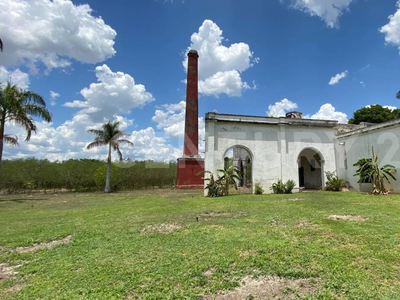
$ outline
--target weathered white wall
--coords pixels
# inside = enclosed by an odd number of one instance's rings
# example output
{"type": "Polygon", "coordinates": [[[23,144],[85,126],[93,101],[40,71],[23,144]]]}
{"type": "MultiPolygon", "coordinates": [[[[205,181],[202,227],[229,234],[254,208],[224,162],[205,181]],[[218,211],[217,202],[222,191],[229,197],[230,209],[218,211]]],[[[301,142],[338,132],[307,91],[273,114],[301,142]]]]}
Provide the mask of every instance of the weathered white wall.
{"type": "Polygon", "coordinates": [[[376,153],[378,153],[380,166],[387,164],[395,165],[397,172],[396,176],[398,180],[387,185],[387,188],[392,189],[393,192],[400,193],[400,123],[397,121],[383,125],[376,125],[372,127],[341,135],[337,137],[335,143],[337,163],[337,168],[339,176],[343,178],[356,190],[368,192],[372,189],[370,184],[358,184],[359,177],[352,176],[356,173],[357,167],[352,166],[360,159],[371,157],[372,145],[376,153]],[[347,169],[346,166],[346,157],[347,159],[347,169]],[[390,124],[393,126],[388,126],[390,124]]]}
{"type": "Polygon", "coordinates": [[[284,124],[279,124],[278,119],[277,124],[263,124],[239,122],[231,122],[211,120],[206,120],[206,147],[205,170],[211,171],[216,175],[217,169],[223,168],[224,163],[223,159],[226,151],[232,146],[239,145],[248,149],[252,155],[253,173],[253,190],[255,183],[260,183],[264,188],[265,192],[269,193],[271,185],[279,179],[286,181],[292,178],[296,183],[297,188],[299,185],[298,159],[300,153],[305,149],[312,149],[316,151],[320,154],[322,161],[321,175],[323,176],[322,184],[326,181],[324,171],[336,171],[336,166],[334,146],[333,140],[335,131],[333,126],[318,127],[295,126],[284,124]]]}

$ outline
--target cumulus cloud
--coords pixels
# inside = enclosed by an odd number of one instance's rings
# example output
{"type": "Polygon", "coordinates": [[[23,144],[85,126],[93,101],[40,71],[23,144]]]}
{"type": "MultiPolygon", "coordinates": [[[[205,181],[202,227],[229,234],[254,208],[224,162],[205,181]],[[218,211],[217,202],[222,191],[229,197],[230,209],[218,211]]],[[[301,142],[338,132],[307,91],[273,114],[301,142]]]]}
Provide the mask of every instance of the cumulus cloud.
{"type": "MultiPolygon", "coordinates": [[[[87,150],[86,147],[95,137],[86,131],[92,128],[99,128],[107,120],[120,122],[120,129],[129,132],[129,127],[133,126],[133,120],[121,115],[129,112],[132,108],[141,107],[154,100],[153,96],[140,84],[136,84],[134,80],[130,75],[119,72],[113,72],[108,66],[104,65],[96,68],[97,83],[92,83],[89,87],[82,89],[81,93],[85,100],[75,100],[71,102],[64,103],[64,106],[79,109],[71,119],[58,126],[43,122],[37,122],[37,133],[33,134],[29,143],[24,142],[25,134],[23,129],[13,124],[6,124],[6,134],[13,134],[18,136],[20,141],[20,147],[12,148],[6,144],[4,158],[25,158],[29,157],[44,158],[51,160],[64,160],[72,158],[85,158],[104,159],[107,155],[107,148],[103,147],[87,150]]],[[[162,107],[168,112],[165,120],[157,119],[160,123],[160,132],[156,132],[151,126],[145,129],[131,131],[130,139],[134,144],[134,148],[123,147],[122,151],[124,156],[133,159],[149,159],[165,161],[173,160],[182,155],[181,150],[170,144],[166,136],[167,132],[172,136],[179,136],[178,132],[171,127],[173,119],[179,124],[184,119],[184,115],[175,119],[174,114],[182,114],[185,108],[185,102],[162,107]]],[[[52,90],[49,97],[57,99],[60,95],[52,90]]]]}
{"type": "MultiPolygon", "coordinates": [[[[217,24],[210,20],[205,20],[197,32],[193,33],[191,37],[191,46],[186,50],[195,49],[199,52],[199,92],[206,95],[212,95],[217,96],[221,94],[226,94],[229,96],[240,96],[243,90],[249,88],[248,84],[242,80],[241,73],[247,70],[254,64],[259,63],[259,58],[254,58],[253,53],[250,49],[249,45],[245,43],[236,43],[232,44],[228,47],[222,44],[224,39],[223,35],[223,31],[219,28],[217,24]]],[[[187,69],[187,58],[186,53],[183,63],[184,68],[187,69]]]]}
{"type": "Polygon", "coordinates": [[[394,14],[389,16],[388,19],[389,19],[389,23],[384,26],[380,28],[380,32],[384,34],[386,43],[391,44],[398,47],[400,52],[400,0],[397,3],[397,10],[394,14]]]}
{"type": "Polygon", "coordinates": [[[21,69],[16,69],[12,71],[7,70],[4,66],[0,66],[0,84],[4,84],[9,81],[12,85],[16,84],[19,88],[24,89],[28,89],[30,83],[29,76],[28,74],[21,71],[19,70],[21,69]]]}
{"type": "Polygon", "coordinates": [[[272,105],[269,105],[267,112],[267,115],[271,117],[283,117],[285,116],[287,112],[294,110],[298,108],[297,104],[291,101],[286,98],[282,99],[284,100],[279,101],[272,105]]]}
{"type": "MultiPolygon", "coordinates": [[[[339,26],[339,19],[342,15],[344,11],[348,11],[350,4],[355,0],[291,0],[291,7],[302,11],[312,16],[316,16],[323,20],[329,28],[334,28],[339,26]]],[[[285,2],[284,0],[280,0],[281,2],[285,2]]]]}
{"type": "MultiPolygon", "coordinates": [[[[175,104],[166,104],[162,106],[156,110],[152,120],[157,123],[157,129],[160,129],[164,131],[165,137],[170,138],[179,138],[182,142],[184,137],[185,117],[185,112],[186,104],[185,100],[175,104]]],[[[199,128],[199,152],[204,151],[205,145],[204,146],[205,130],[205,123],[203,118],[199,116],[198,120],[199,128]]]]}
{"type": "Polygon", "coordinates": [[[51,90],[50,91],[50,97],[51,101],[50,102],[51,106],[55,106],[57,102],[56,103],[57,97],[58,99],[61,95],[58,93],[51,90]]]}
{"type": "Polygon", "coordinates": [[[340,73],[339,73],[332,77],[329,82],[329,85],[334,85],[338,84],[340,80],[346,78],[348,75],[348,70],[345,71],[340,73]]]}
{"type": "Polygon", "coordinates": [[[336,111],[335,107],[333,107],[331,103],[327,103],[323,105],[322,105],[317,113],[313,114],[310,118],[312,119],[327,120],[336,120],[340,123],[348,123],[348,119],[347,114],[346,114],[342,112],[336,111]]]}
{"type": "Polygon", "coordinates": [[[8,66],[15,66],[23,64],[30,66],[32,71],[36,72],[41,62],[49,70],[56,68],[63,68],[69,66],[72,59],[85,63],[96,63],[101,62],[115,54],[114,43],[116,32],[100,18],[92,15],[92,10],[89,5],[75,5],[71,0],[38,0],[34,1],[22,0],[1,0],[0,5],[0,30],[4,44],[4,51],[1,56],[2,64],[8,66]]]}
{"type": "MultiPolygon", "coordinates": [[[[5,146],[4,157],[8,159],[15,158],[22,158],[35,157],[39,159],[60,160],[65,160],[73,158],[82,158],[105,159],[107,155],[107,147],[101,147],[88,150],[86,148],[89,142],[93,141],[94,136],[88,133],[87,130],[93,128],[99,128],[103,123],[94,123],[88,114],[78,113],[71,119],[56,127],[51,124],[43,122],[37,122],[37,134],[33,134],[29,143],[23,141],[25,133],[22,128],[12,124],[7,124],[6,129],[6,133],[17,135],[20,141],[20,147],[15,147],[5,146]]],[[[135,144],[133,148],[123,146],[121,150],[123,154],[124,158],[139,159],[150,159],[160,161],[167,161],[174,160],[182,155],[182,150],[175,147],[168,142],[160,133],[156,133],[152,127],[140,130],[128,131],[132,135],[128,138],[135,144]]],[[[134,123],[134,121],[121,116],[116,116],[113,121],[120,121],[120,129],[125,130],[134,123]]],[[[116,154],[113,159],[117,159],[116,154]]]]}
{"type": "Polygon", "coordinates": [[[134,78],[128,74],[121,72],[113,72],[105,63],[104,65],[96,67],[96,75],[98,82],[90,84],[90,86],[82,89],[80,93],[85,99],[85,101],[76,100],[72,102],[63,103],[63,106],[74,108],[84,108],[79,112],[90,114],[94,121],[98,122],[110,119],[113,116],[121,114],[128,114],[134,108],[142,107],[155,100],[151,93],[147,92],[145,86],[141,84],[136,84],[134,78]]]}

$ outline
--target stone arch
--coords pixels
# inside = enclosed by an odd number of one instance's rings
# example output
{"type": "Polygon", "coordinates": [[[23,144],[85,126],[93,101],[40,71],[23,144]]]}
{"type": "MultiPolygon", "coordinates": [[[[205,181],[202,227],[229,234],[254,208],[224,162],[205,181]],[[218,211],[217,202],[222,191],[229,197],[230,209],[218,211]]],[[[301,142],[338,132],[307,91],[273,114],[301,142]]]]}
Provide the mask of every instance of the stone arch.
{"type": "Polygon", "coordinates": [[[299,153],[297,163],[298,161],[299,179],[299,184],[300,188],[313,189],[322,189],[324,186],[324,166],[325,162],[324,157],[320,151],[312,147],[306,147],[299,153]]]}
{"type": "Polygon", "coordinates": [[[235,166],[241,171],[242,175],[242,179],[238,183],[239,193],[252,193],[253,179],[253,155],[251,151],[247,147],[240,145],[235,145],[228,148],[225,152],[223,157],[224,163],[224,167],[231,165],[235,166]]]}

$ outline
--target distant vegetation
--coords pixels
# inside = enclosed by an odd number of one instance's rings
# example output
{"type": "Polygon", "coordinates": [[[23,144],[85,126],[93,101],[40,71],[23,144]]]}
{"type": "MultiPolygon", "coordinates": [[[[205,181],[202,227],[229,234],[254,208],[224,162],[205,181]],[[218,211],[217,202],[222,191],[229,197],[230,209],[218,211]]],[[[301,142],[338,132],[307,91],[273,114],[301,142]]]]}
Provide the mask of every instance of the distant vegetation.
{"type": "Polygon", "coordinates": [[[360,124],[361,122],[374,123],[381,123],[400,118],[400,109],[394,109],[394,110],[384,107],[380,105],[372,105],[372,106],[362,108],[354,112],[354,117],[349,120],[349,124],[360,124]]]}
{"type": "MultiPolygon", "coordinates": [[[[104,186],[106,175],[106,162],[97,160],[85,159],[78,160],[74,159],[61,162],[51,162],[47,160],[39,160],[32,158],[27,159],[5,160],[3,162],[0,181],[0,188],[5,192],[29,192],[34,191],[53,192],[62,189],[81,191],[96,191],[104,190],[104,186]]],[[[125,190],[140,189],[158,187],[173,187],[175,184],[177,167],[176,163],[167,163],[148,161],[122,161],[124,162],[113,163],[111,170],[111,190],[125,190]]]]}

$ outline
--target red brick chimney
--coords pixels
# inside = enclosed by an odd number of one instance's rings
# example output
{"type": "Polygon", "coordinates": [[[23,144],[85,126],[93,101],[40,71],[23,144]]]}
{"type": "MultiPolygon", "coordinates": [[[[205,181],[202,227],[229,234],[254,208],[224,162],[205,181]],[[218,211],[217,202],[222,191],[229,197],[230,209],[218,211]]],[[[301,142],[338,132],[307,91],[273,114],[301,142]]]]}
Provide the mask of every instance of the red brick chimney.
{"type": "Polygon", "coordinates": [[[183,157],[178,159],[177,185],[175,186],[179,189],[203,189],[204,185],[203,174],[198,174],[204,171],[204,160],[199,156],[198,149],[198,58],[199,56],[196,50],[189,50],[188,55],[187,82],[186,104],[185,125],[184,142],[183,157]]]}
{"type": "Polygon", "coordinates": [[[184,156],[198,156],[198,58],[199,56],[196,50],[190,50],[188,54],[187,82],[186,103],[185,127],[184,144],[184,150],[183,152],[184,156]]]}

